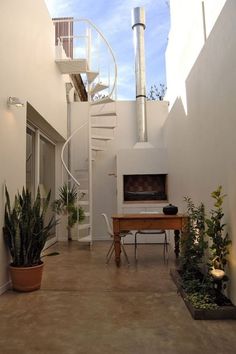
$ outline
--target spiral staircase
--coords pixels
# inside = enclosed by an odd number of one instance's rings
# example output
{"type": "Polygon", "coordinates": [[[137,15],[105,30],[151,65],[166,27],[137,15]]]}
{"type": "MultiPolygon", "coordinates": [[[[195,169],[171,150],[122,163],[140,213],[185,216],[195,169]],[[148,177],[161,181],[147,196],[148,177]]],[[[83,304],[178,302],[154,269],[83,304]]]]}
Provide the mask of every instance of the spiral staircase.
{"type": "Polygon", "coordinates": [[[93,199],[92,187],[93,175],[93,163],[100,151],[104,151],[107,147],[107,143],[113,139],[114,130],[116,126],[116,95],[117,67],[113,51],[105,38],[98,28],[88,19],[81,19],[66,18],[54,20],[56,39],[56,63],[62,75],[68,75],[64,77],[69,79],[71,89],[71,83],[81,82],[81,78],[85,88],[88,102],[88,114],[78,120],[75,126],[68,133],[68,137],[62,149],[61,156],[61,160],[68,176],[68,183],[77,185],[78,195],[83,197],[78,201],[78,205],[83,207],[85,211],[85,220],[76,228],[76,234],[73,238],[81,242],[85,242],[92,245],[93,238],[92,221],[93,199]],[[70,151],[71,157],[66,156],[66,150],[70,151]]]}

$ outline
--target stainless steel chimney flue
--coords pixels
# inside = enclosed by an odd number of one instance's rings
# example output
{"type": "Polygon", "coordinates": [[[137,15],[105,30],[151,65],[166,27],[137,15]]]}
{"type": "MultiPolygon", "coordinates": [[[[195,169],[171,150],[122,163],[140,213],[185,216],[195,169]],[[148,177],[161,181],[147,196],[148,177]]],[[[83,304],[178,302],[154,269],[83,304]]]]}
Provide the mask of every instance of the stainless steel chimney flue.
{"type": "Polygon", "coordinates": [[[134,41],[135,55],[135,63],[136,85],[136,108],[138,131],[138,142],[147,142],[147,133],[146,110],[146,90],[145,59],[144,32],[146,27],[145,22],[145,9],[140,7],[135,7],[132,12],[132,25],[134,41]]]}

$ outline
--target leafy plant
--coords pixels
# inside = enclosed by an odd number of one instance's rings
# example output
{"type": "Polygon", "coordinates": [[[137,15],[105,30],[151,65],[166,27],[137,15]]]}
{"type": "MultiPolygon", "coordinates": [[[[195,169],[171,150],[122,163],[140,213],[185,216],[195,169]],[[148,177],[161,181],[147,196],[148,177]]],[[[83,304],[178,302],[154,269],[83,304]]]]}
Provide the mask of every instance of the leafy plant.
{"type": "Polygon", "coordinates": [[[164,84],[159,84],[159,88],[156,84],[152,85],[149,92],[147,96],[147,100],[158,100],[162,101],[164,98],[166,91],[167,88],[166,87],[164,84]]]}
{"type": "Polygon", "coordinates": [[[6,201],[3,232],[4,238],[10,252],[13,266],[19,266],[28,267],[41,264],[41,253],[53,227],[55,226],[56,222],[53,216],[46,226],[44,220],[50,199],[50,191],[44,200],[41,199],[39,188],[34,202],[32,202],[31,193],[23,188],[22,194],[18,193],[15,197],[14,205],[11,207],[10,197],[7,188],[5,190],[6,201]]]}
{"type": "Polygon", "coordinates": [[[199,265],[202,262],[205,250],[208,245],[205,239],[205,221],[204,223],[205,215],[205,211],[204,206],[202,203],[198,206],[195,206],[190,197],[185,197],[184,199],[187,204],[187,209],[188,221],[185,232],[181,240],[181,265],[184,273],[190,273],[188,274],[196,273],[200,272],[199,265]]]}
{"type": "Polygon", "coordinates": [[[192,304],[194,308],[199,309],[217,309],[218,307],[219,306],[215,303],[214,298],[212,298],[210,294],[204,294],[197,292],[193,292],[195,293],[187,294],[186,296],[186,300],[188,300],[192,304]]]}
{"type": "Polygon", "coordinates": [[[77,205],[77,201],[81,199],[86,194],[84,193],[78,193],[75,184],[71,187],[66,184],[63,185],[63,186],[59,188],[59,198],[52,203],[52,208],[54,212],[59,215],[67,215],[68,217],[68,227],[67,225],[69,235],[68,236],[70,239],[70,233],[71,229],[76,223],[77,222],[82,222],[85,218],[85,214],[84,210],[81,206],[77,205]]]}
{"type": "Polygon", "coordinates": [[[201,203],[197,208],[190,198],[186,197],[187,207],[188,221],[186,229],[181,241],[181,285],[186,294],[186,299],[191,302],[194,307],[200,309],[214,309],[219,306],[231,304],[230,300],[226,298],[222,292],[222,285],[226,287],[225,283],[229,278],[225,275],[221,278],[214,277],[214,275],[210,269],[212,268],[224,270],[227,263],[227,256],[229,252],[229,246],[231,242],[227,233],[224,235],[224,229],[226,225],[221,222],[224,216],[222,206],[225,195],[222,195],[222,187],[220,186],[210,194],[215,201],[214,206],[215,208],[210,211],[210,217],[206,219],[205,216],[204,205],[201,203]],[[208,247],[208,242],[204,239],[207,234],[211,242],[210,248],[211,254],[210,259],[210,263],[204,262],[204,257],[205,251],[208,247]],[[203,273],[200,266],[202,262],[207,271],[203,273]],[[205,231],[205,224],[207,228],[205,231]]]}
{"type": "Polygon", "coordinates": [[[207,228],[206,233],[210,238],[212,242],[210,248],[212,255],[212,267],[224,270],[227,263],[227,256],[229,252],[229,246],[231,243],[228,233],[224,234],[224,229],[226,224],[222,223],[222,218],[223,220],[224,215],[222,207],[224,199],[226,195],[222,195],[222,186],[220,186],[210,194],[215,201],[214,205],[215,209],[212,209],[210,213],[210,218],[206,219],[207,228]]]}

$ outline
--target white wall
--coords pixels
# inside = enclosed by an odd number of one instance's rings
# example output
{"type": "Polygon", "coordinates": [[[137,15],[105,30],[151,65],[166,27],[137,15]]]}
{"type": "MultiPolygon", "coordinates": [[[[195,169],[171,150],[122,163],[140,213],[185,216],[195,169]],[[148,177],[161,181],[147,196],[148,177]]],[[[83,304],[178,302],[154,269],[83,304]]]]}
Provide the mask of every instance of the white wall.
{"type": "MultiPolygon", "coordinates": [[[[116,190],[117,186],[116,173],[116,156],[118,151],[122,149],[128,149],[133,148],[137,141],[136,106],[136,101],[120,101],[116,103],[117,121],[117,126],[114,131],[114,140],[107,142],[106,151],[98,152],[95,160],[93,163],[93,234],[95,239],[103,239],[107,238],[105,226],[101,214],[105,212],[110,216],[117,211],[117,197],[116,190]]],[[[161,127],[166,117],[168,108],[167,102],[148,101],[147,104],[148,133],[149,141],[155,148],[159,148],[163,147],[163,137],[161,127]]],[[[72,103],[72,125],[73,129],[83,122],[88,113],[88,107],[87,103],[79,102],[72,103]]],[[[74,143],[74,148],[78,156],[81,152],[81,148],[74,143]]],[[[79,142],[82,138],[79,134],[75,139],[79,142]]],[[[108,117],[111,123],[113,118],[108,117]]]]}
{"type": "MultiPolygon", "coordinates": [[[[117,125],[113,133],[114,139],[107,143],[105,151],[98,152],[93,163],[93,235],[95,240],[107,238],[106,228],[103,220],[100,214],[105,212],[110,216],[117,212],[117,169],[116,158],[118,151],[126,149],[132,149],[137,141],[136,105],[136,101],[117,101],[116,108],[117,118],[108,117],[104,119],[111,124],[117,120],[117,125]]],[[[166,118],[168,109],[168,103],[163,101],[147,101],[147,127],[148,139],[154,148],[163,148],[164,141],[161,127],[166,118]]],[[[88,118],[88,103],[82,102],[75,102],[71,105],[72,121],[72,130],[83,123],[88,118]]],[[[72,147],[72,151],[74,151],[74,156],[85,155],[87,146],[83,143],[84,133],[80,133],[73,138],[72,147]]],[[[110,134],[104,130],[102,134],[107,135],[110,134]]],[[[76,160],[72,161],[73,166],[76,166],[76,160]]],[[[148,152],[145,157],[148,159],[148,152]]]]}
{"type": "MultiPolygon", "coordinates": [[[[30,0],[19,1],[12,0],[10,1],[1,1],[0,8],[0,40],[1,44],[0,67],[0,80],[1,84],[0,97],[0,159],[1,163],[0,174],[0,229],[2,229],[3,222],[4,204],[3,185],[6,183],[12,197],[25,183],[26,132],[26,102],[28,101],[41,116],[41,122],[44,121],[45,126],[56,132],[62,141],[67,132],[66,113],[66,102],[64,80],[58,70],[54,61],[54,29],[47,9],[43,0],[34,1],[30,0]],[[8,96],[16,96],[25,102],[25,106],[19,109],[14,108],[8,109],[6,103],[8,96]]],[[[0,293],[6,288],[8,279],[7,268],[8,262],[6,250],[1,236],[0,241],[0,293]]]]}
{"type": "MultiPolygon", "coordinates": [[[[235,14],[236,10],[236,1],[228,0],[224,7],[196,61],[192,63],[192,68],[185,82],[187,97],[187,114],[184,108],[183,102],[177,90],[173,105],[164,126],[165,141],[168,148],[169,189],[171,200],[183,210],[183,196],[190,196],[197,203],[203,202],[208,210],[214,206],[210,194],[218,185],[222,185],[227,197],[224,204],[225,218],[232,241],[232,249],[230,257],[230,276],[231,280],[230,289],[232,300],[236,303],[236,185],[236,156],[235,152],[236,110],[235,106],[236,76],[235,64],[236,60],[236,39],[234,34],[236,30],[235,14]]],[[[178,42],[180,38],[171,38],[178,42]]],[[[175,57],[171,59],[174,66],[175,57]]],[[[171,64],[170,59],[167,70],[171,64]]],[[[169,85],[173,85],[172,80],[169,85]]],[[[174,47],[173,43],[169,44],[174,47]]]]}
{"type": "Polygon", "coordinates": [[[168,46],[166,52],[167,82],[167,93],[166,98],[170,103],[170,107],[172,106],[177,96],[180,96],[183,102],[185,110],[187,111],[186,102],[186,93],[185,80],[187,77],[205,42],[205,36],[208,37],[212,29],[225,2],[225,0],[170,0],[170,7],[171,25],[169,35],[168,46]]]}

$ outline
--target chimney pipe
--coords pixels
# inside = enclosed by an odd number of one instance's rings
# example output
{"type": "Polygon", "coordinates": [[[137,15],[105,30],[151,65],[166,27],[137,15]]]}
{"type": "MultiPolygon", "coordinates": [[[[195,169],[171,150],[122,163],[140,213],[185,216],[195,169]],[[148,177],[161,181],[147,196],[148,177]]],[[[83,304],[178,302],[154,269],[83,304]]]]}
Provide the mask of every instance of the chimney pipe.
{"type": "Polygon", "coordinates": [[[135,52],[135,63],[136,85],[136,108],[138,131],[138,142],[147,142],[147,133],[146,110],[146,88],[145,65],[145,59],[144,36],[144,32],[146,27],[145,20],[145,9],[140,7],[135,7],[132,12],[132,25],[134,42],[135,52]]]}

